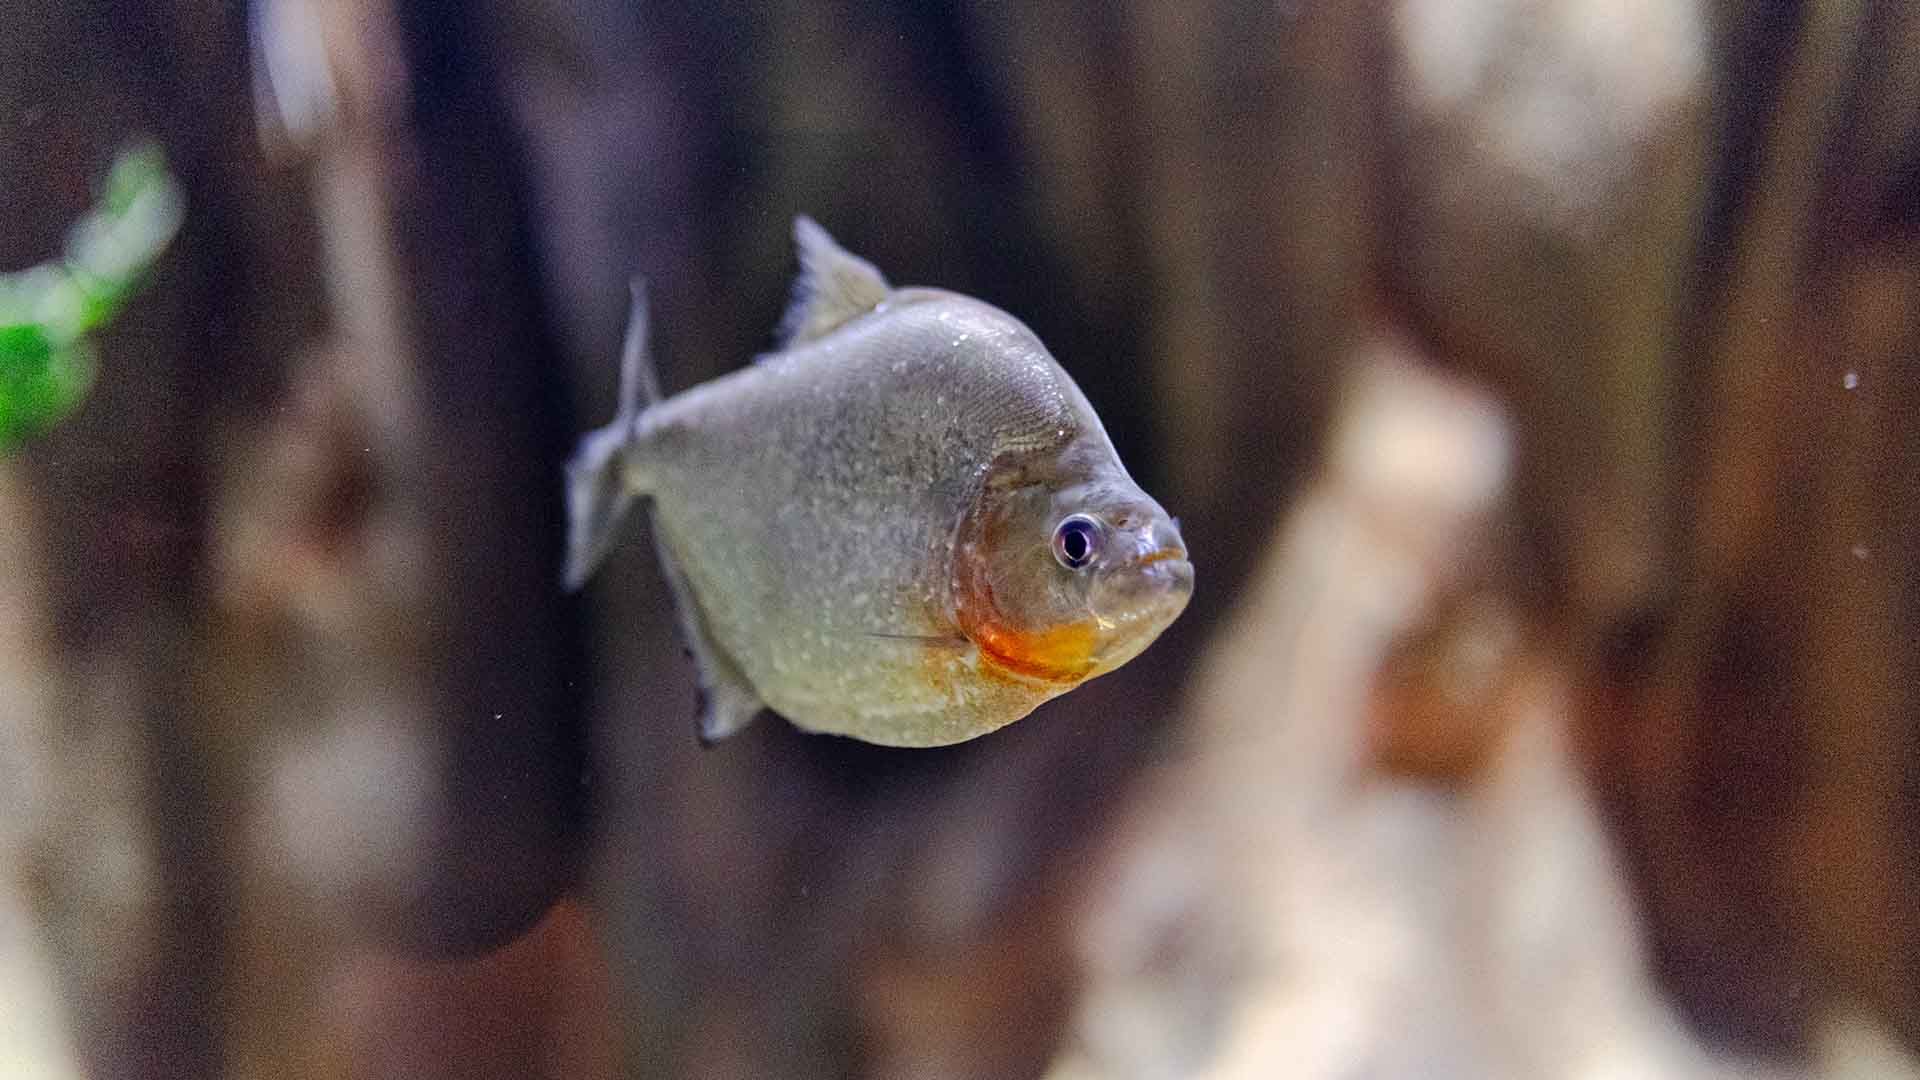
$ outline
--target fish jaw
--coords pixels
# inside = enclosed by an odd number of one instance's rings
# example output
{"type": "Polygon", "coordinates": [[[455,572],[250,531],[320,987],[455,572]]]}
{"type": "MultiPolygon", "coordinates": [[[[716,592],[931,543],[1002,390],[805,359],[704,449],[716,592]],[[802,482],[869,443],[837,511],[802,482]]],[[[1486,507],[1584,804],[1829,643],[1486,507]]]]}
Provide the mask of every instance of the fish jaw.
{"type": "Polygon", "coordinates": [[[986,574],[961,574],[956,583],[962,591],[956,611],[956,623],[978,649],[982,673],[1013,677],[1063,692],[1092,677],[1114,670],[1143,652],[1184,610],[1191,598],[1195,573],[1183,547],[1155,549],[1139,559],[1105,573],[1093,584],[1085,617],[1041,626],[1026,626],[1002,612],[986,574]]]}
{"type": "Polygon", "coordinates": [[[1157,503],[1136,489],[1132,496],[1110,510],[1109,557],[1097,572],[1085,597],[1088,607],[1101,629],[1101,645],[1096,658],[1096,675],[1117,669],[1140,654],[1185,611],[1194,589],[1194,568],[1176,522],[1157,503]]]}
{"type": "Polygon", "coordinates": [[[1138,656],[1183,613],[1191,598],[1194,585],[1194,570],[1183,549],[1162,549],[1153,551],[1141,559],[1103,575],[1091,591],[1090,602],[1100,629],[1101,645],[1090,676],[1110,672],[1138,656]]]}

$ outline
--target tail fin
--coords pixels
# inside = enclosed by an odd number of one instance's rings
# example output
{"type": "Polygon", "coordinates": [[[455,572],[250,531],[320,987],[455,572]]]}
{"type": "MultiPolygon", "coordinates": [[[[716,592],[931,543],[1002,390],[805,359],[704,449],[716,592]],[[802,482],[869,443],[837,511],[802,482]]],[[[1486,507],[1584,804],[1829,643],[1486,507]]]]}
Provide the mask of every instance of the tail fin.
{"type": "Polygon", "coordinates": [[[630,282],[631,300],[630,315],[622,354],[618,412],[613,422],[584,436],[566,469],[569,539],[564,581],[569,592],[581,587],[613,546],[620,525],[638,494],[625,475],[626,452],[633,441],[641,410],[660,399],[659,387],[647,350],[648,310],[645,281],[637,276],[630,282]]]}

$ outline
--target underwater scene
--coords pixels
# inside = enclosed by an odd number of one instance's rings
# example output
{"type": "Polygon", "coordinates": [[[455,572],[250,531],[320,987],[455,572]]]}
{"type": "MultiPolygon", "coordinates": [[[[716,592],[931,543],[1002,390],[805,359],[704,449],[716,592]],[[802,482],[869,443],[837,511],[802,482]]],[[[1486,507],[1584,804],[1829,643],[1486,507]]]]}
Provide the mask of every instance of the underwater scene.
{"type": "Polygon", "coordinates": [[[638,0],[14,0],[0,5],[0,1080],[1723,1080],[1920,1080],[1920,8],[1888,0],[1385,0],[655,3],[638,0]]]}

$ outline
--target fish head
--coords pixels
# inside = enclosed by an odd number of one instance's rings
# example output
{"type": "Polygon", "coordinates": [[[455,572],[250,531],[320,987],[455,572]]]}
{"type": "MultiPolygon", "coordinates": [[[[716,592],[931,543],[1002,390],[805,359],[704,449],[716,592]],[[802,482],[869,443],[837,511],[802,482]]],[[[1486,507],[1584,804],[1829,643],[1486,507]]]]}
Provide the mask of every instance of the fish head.
{"type": "Polygon", "coordinates": [[[1176,522],[1127,476],[1109,449],[1104,455],[1056,454],[1025,460],[996,462],[956,535],[952,598],[955,623],[980,649],[983,661],[1008,674],[1065,688],[1118,667],[1142,652],[1183,611],[1193,592],[1193,568],[1176,522]]]}

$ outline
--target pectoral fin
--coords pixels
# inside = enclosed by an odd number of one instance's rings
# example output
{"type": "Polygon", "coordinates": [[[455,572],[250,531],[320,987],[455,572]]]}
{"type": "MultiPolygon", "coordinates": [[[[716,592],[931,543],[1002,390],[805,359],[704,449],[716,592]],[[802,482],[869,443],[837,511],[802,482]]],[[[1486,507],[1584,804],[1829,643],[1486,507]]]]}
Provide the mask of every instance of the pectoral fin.
{"type": "Polygon", "coordinates": [[[764,706],[757,693],[725,651],[710,636],[699,603],[665,539],[655,528],[656,545],[663,574],[672,589],[683,638],[696,665],[701,699],[697,719],[699,740],[709,746],[747,727],[764,706]]]}

